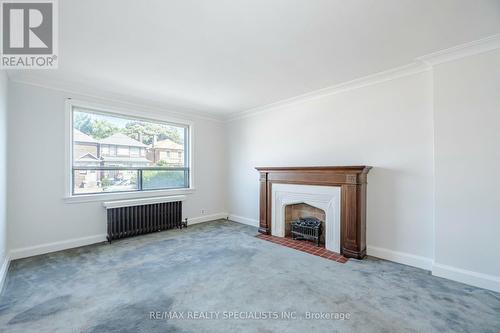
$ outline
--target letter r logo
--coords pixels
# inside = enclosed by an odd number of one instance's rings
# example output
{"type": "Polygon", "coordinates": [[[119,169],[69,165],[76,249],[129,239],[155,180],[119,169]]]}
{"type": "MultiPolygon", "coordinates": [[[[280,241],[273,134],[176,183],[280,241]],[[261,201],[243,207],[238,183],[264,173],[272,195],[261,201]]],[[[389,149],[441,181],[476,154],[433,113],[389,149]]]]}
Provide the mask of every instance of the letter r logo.
{"type": "Polygon", "coordinates": [[[3,30],[2,34],[3,42],[3,54],[51,54],[53,50],[53,4],[49,2],[32,2],[28,3],[18,2],[2,2],[2,12],[3,30]]]}

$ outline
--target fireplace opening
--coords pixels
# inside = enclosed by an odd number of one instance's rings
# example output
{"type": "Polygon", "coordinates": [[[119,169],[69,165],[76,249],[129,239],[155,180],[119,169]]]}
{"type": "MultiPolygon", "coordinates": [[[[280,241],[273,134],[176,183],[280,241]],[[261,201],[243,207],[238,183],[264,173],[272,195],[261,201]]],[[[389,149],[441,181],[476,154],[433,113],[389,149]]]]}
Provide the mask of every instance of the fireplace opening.
{"type": "Polygon", "coordinates": [[[307,240],[315,242],[317,247],[320,247],[320,237],[322,233],[321,221],[314,217],[306,217],[304,218],[300,218],[291,222],[291,229],[292,239],[297,240],[307,240]]]}
{"type": "MultiPolygon", "coordinates": [[[[326,218],[325,211],[305,203],[299,203],[295,204],[285,205],[285,237],[293,238],[292,231],[292,224],[294,221],[307,220],[311,221],[316,220],[320,221],[322,231],[319,238],[319,246],[325,247],[325,220],[326,218]]],[[[312,239],[308,239],[315,243],[317,242],[312,239]]],[[[314,223],[310,223],[311,227],[314,223]]]]}

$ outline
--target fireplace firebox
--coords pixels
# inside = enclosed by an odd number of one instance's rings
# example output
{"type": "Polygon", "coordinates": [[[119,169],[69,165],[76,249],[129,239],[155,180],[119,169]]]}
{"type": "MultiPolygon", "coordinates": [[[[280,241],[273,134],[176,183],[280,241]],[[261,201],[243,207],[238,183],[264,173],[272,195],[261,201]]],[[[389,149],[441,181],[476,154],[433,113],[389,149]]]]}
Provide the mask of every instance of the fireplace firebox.
{"type": "Polygon", "coordinates": [[[311,240],[316,242],[317,247],[320,247],[320,240],[322,232],[321,221],[314,217],[307,217],[303,218],[299,218],[291,222],[291,230],[292,238],[296,240],[311,240]]]}

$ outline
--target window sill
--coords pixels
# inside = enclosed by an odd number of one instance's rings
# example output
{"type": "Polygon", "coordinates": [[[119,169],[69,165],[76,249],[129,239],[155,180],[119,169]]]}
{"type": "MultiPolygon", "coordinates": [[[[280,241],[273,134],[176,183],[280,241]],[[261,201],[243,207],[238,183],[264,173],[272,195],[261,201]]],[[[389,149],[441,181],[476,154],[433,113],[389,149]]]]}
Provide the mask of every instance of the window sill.
{"type": "Polygon", "coordinates": [[[103,202],[113,200],[142,199],[140,198],[151,198],[163,196],[173,196],[186,194],[190,194],[195,192],[195,188],[184,188],[182,189],[157,190],[134,192],[115,193],[97,194],[89,194],[72,196],[68,196],[63,199],[65,203],[75,203],[98,202],[103,202]]]}

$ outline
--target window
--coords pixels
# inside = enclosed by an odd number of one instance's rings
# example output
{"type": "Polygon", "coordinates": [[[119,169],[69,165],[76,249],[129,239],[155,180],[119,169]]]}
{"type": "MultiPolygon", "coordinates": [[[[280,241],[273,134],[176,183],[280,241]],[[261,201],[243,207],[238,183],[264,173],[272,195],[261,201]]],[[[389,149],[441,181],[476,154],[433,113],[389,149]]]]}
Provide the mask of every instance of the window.
{"type": "Polygon", "coordinates": [[[71,181],[72,195],[93,194],[119,192],[130,192],[167,189],[189,188],[190,184],[189,153],[189,125],[170,123],[153,120],[148,120],[122,115],[73,106],[71,110],[72,131],[73,135],[72,143],[72,156],[71,181]],[[172,161],[168,158],[160,158],[166,147],[175,146],[184,153],[184,160],[172,161]],[[81,153],[88,150],[88,154],[81,153]]]}
{"type": "Polygon", "coordinates": [[[130,154],[130,147],[124,146],[119,146],[117,149],[117,155],[120,156],[129,156],[130,154]]]}
{"type": "Polygon", "coordinates": [[[136,147],[131,147],[130,150],[130,156],[133,157],[139,157],[140,152],[140,148],[136,147]]]}

